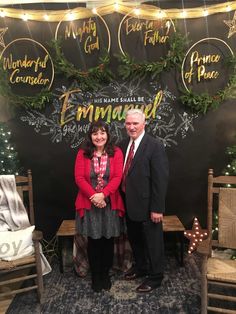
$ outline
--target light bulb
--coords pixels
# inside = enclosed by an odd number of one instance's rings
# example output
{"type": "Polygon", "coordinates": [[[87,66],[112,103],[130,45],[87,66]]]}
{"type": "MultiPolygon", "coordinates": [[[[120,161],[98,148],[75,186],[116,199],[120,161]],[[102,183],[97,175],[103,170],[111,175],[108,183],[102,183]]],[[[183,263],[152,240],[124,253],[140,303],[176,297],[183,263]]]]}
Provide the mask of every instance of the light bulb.
{"type": "Polygon", "coordinates": [[[137,16],[140,15],[140,9],[136,9],[138,8],[134,9],[135,16],[136,14],[137,16]]]}
{"type": "Polygon", "coordinates": [[[160,19],[164,17],[164,14],[162,10],[159,10],[156,14],[157,18],[161,18],[160,19]]]}
{"type": "Polygon", "coordinates": [[[73,21],[75,17],[73,13],[71,11],[69,14],[68,12],[67,18],[68,16],[68,20],[73,21]]]}
{"type": "Polygon", "coordinates": [[[23,22],[24,21],[28,21],[28,15],[27,14],[23,14],[22,17],[23,22]]]}
{"type": "MultiPolygon", "coordinates": [[[[0,15],[3,19],[5,17],[5,13],[2,9],[0,12],[0,15]]],[[[2,132],[2,129],[1,130],[2,132]]]]}
{"type": "Polygon", "coordinates": [[[120,10],[119,9],[119,4],[116,2],[114,5],[115,12],[116,11],[120,10]]]}

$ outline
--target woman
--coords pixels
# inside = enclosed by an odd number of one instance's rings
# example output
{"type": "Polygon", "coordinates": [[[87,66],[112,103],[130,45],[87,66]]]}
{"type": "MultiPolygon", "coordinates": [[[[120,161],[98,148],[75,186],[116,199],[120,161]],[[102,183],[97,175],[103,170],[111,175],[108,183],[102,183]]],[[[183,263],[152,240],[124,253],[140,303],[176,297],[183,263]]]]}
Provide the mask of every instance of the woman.
{"type": "Polygon", "coordinates": [[[92,279],[92,289],[97,292],[103,289],[108,290],[112,287],[109,275],[109,271],[112,265],[114,248],[114,237],[118,237],[123,231],[124,206],[118,190],[122,177],[123,157],[121,150],[111,143],[108,125],[102,121],[97,121],[92,123],[87,134],[87,138],[78,152],[75,165],[75,179],[79,189],[76,201],[76,224],[77,232],[88,238],[87,252],[92,279]]]}

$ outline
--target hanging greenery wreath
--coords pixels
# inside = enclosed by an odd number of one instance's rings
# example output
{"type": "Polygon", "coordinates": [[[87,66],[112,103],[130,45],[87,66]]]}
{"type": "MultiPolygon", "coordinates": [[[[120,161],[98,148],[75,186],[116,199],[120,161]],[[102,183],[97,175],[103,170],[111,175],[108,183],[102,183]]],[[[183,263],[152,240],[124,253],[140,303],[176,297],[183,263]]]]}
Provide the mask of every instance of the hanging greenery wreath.
{"type": "MultiPolygon", "coordinates": [[[[131,57],[126,54],[118,57],[121,63],[118,69],[120,76],[124,79],[141,78],[150,75],[153,80],[164,71],[167,71],[174,67],[180,67],[184,58],[187,43],[187,39],[177,32],[170,37],[170,48],[166,57],[162,57],[160,61],[156,62],[146,62],[136,63],[131,57]]],[[[53,40],[50,44],[54,51],[55,56],[53,60],[56,73],[61,73],[68,79],[73,79],[77,81],[82,90],[94,90],[98,88],[101,83],[108,82],[113,78],[112,71],[109,69],[110,59],[107,51],[100,59],[99,65],[86,71],[77,70],[74,65],[67,60],[62,52],[60,40],[53,40]]],[[[227,60],[226,64],[232,71],[227,86],[212,96],[206,92],[202,93],[196,93],[191,90],[180,90],[181,94],[180,99],[183,105],[198,113],[206,114],[208,110],[218,108],[221,102],[229,98],[236,98],[236,57],[232,57],[227,60]]],[[[36,109],[43,109],[48,102],[53,98],[53,93],[45,89],[34,96],[20,96],[13,93],[8,82],[7,72],[3,68],[1,60],[0,63],[0,94],[9,99],[10,103],[16,107],[22,107],[36,109]]]]}
{"type": "Polygon", "coordinates": [[[2,96],[7,98],[11,105],[17,108],[21,107],[35,109],[43,109],[48,102],[52,99],[53,95],[51,91],[45,89],[41,90],[41,92],[33,96],[24,96],[18,95],[13,93],[11,88],[8,82],[9,81],[7,73],[8,72],[3,69],[2,61],[0,61],[0,93],[2,96]]]}
{"type": "Polygon", "coordinates": [[[67,79],[72,79],[77,80],[79,85],[82,90],[94,90],[98,88],[103,83],[109,82],[113,78],[112,73],[110,69],[109,70],[110,58],[108,52],[104,52],[103,56],[99,58],[99,65],[91,68],[86,71],[79,70],[70,62],[66,59],[62,50],[61,45],[62,39],[60,38],[57,40],[52,40],[50,44],[54,51],[54,58],[53,60],[56,73],[65,75],[67,79]]]}
{"type": "MultiPolygon", "coordinates": [[[[98,88],[101,84],[110,81],[112,77],[112,71],[108,68],[110,61],[109,56],[107,52],[100,58],[100,62],[98,66],[91,68],[87,71],[81,71],[75,68],[75,66],[66,59],[63,53],[61,48],[61,44],[60,40],[53,40],[50,44],[54,51],[55,59],[53,60],[56,73],[64,74],[67,79],[71,79],[78,80],[79,85],[82,90],[94,90],[98,88]]],[[[2,61],[0,61],[0,93],[2,96],[7,98],[14,107],[20,107],[36,109],[41,109],[45,108],[46,104],[50,102],[53,97],[53,93],[51,91],[44,89],[40,92],[33,96],[25,96],[17,95],[13,93],[9,83],[7,71],[3,70],[2,61]]]]}
{"type": "Polygon", "coordinates": [[[160,58],[160,61],[154,62],[150,62],[146,61],[137,63],[127,54],[117,56],[121,64],[118,68],[119,75],[124,79],[128,79],[142,77],[146,77],[148,74],[153,79],[160,75],[164,71],[168,71],[175,66],[180,67],[182,62],[184,58],[187,42],[187,38],[177,31],[171,35],[169,43],[170,44],[170,48],[166,56],[160,58]]]}
{"type": "Polygon", "coordinates": [[[191,90],[190,91],[184,90],[180,90],[181,94],[180,99],[183,105],[189,108],[193,111],[199,113],[206,114],[210,109],[214,109],[218,108],[221,103],[225,100],[231,98],[236,98],[236,57],[230,57],[226,62],[226,66],[232,69],[232,73],[230,76],[229,81],[227,85],[224,89],[219,90],[215,95],[211,96],[207,92],[201,93],[196,93],[191,90]]]}

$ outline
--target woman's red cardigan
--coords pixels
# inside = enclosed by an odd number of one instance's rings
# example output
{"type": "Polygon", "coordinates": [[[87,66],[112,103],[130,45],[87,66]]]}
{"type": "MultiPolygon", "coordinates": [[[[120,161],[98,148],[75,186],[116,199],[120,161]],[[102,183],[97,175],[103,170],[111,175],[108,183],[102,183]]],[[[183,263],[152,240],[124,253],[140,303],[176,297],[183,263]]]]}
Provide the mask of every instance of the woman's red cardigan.
{"type": "MultiPolygon", "coordinates": [[[[90,179],[91,167],[91,159],[84,157],[84,152],[81,148],[77,155],[75,165],[75,180],[79,190],[75,203],[76,209],[79,213],[80,217],[84,217],[84,209],[90,210],[92,202],[88,199],[96,193],[95,189],[92,187],[90,179]]],[[[114,157],[109,157],[110,165],[110,174],[108,184],[104,187],[102,191],[106,197],[110,197],[111,205],[111,210],[119,210],[119,216],[124,216],[124,205],[120,194],[118,189],[122,178],[123,166],[123,155],[121,151],[118,147],[115,147],[114,157]]]]}

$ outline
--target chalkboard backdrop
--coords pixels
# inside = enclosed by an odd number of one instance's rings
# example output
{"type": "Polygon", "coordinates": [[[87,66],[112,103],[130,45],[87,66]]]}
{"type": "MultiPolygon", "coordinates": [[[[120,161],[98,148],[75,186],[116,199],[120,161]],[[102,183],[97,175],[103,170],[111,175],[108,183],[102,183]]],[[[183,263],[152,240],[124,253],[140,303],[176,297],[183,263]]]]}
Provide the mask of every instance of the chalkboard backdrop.
{"type": "MultiPolygon", "coordinates": [[[[74,205],[77,190],[73,174],[76,153],[87,131],[90,122],[98,118],[102,118],[109,123],[115,142],[119,141],[125,136],[124,125],[124,113],[131,105],[144,109],[147,117],[147,131],[164,142],[169,159],[170,177],[167,199],[167,214],[176,214],[188,229],[191,225],[194,217],[197,216],[203,228],[206,224],[207,202],[207,176],[208,168],[213,168],[216,174],[220,174],[227,163],[225,148],[235,144],[236,126],[235,100],[224,101],[218,109],[209,111],[206,115],[191,111],[183,106],[179,99],[182,88],[198,92],[207,91],[211,96],[226,86],[230,73],[223,61],[234,55],[236,30],[229,38],[230,27],[223,21],[234,21],[234,10],[193,19],[179,19],[151,20],[115,12],[101,16],[93,16],[71,21],[52,22],[28,21],[7,17],[0,19],[0,44],[2,65],[7,72],[11,89],[15,94],[27,96],[35,95],[44,88],[53,91],[53,98],[44,110],[17,108],[13,117],[9,114],[12,104],[5,98],[0,98],[1,120],[5,117],[12,132],[12,140],[19,155],[22,167],[32,169],[37,226],[43,231],[46,238],[53,237],[62,219],[71,219],[75,216],[74,205]],[[151,62],[157,62],[168,53],[170,36],[177,32],[188,38],[184,62],[171,70],[162,72],[160,76],[153,79],[151,76],[122,79],[118,74],[119,59],[115,56],[127,53],[137,62],[144,60],[151,62]],[[54,51],[50,44],[52,39],[61,40],[61,48],[67,60],[83,71],[96,67],[105,50],[109,51],[111,72],[115,75],[113,79],[96,90],[82,90],[79,81],[67,79],[65,75],[56,73],[54,63],[54,51]]],[[[170,9],[175,2],[168,1],[170,9]]]]}

